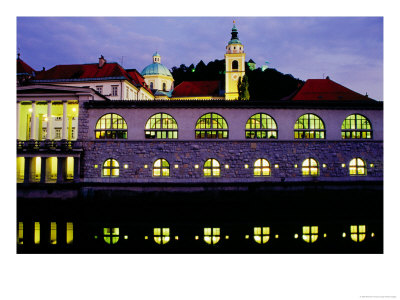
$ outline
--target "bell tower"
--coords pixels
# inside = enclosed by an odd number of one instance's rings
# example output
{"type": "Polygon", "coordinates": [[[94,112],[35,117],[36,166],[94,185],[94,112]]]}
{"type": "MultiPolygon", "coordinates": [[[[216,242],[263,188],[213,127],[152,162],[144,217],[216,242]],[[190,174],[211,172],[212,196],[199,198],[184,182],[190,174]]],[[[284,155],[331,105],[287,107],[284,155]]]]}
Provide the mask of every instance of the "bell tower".
{"type": "Polygon", "coordinates": [[[231,34],[231,39],[226,47],[225,62],[225,100],[237,100],[239,97],[238,88],[238,84],[239,78],[245,76],[245,58],[244,47],[238,37],[238,33],[237,29],[235,25],[235,21],[233,21],[233,26],[231,34]]]}

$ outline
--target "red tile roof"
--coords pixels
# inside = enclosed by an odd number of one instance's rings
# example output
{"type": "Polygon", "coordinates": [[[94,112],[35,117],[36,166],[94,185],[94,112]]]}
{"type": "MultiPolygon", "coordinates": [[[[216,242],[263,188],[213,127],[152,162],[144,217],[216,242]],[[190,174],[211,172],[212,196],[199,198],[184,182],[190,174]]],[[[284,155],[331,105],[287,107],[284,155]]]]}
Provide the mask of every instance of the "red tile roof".
{"type": "Polygon", "coordinates": [[[208,96],[220,96],[220,81],[184,81],[177,86],[173,91],[172,97],[187,97],[208,96]]]}
{"type": "Polygon", "coordinates": [[[135,69],[127,69],[126,71],[131,77],[134,81],[143,87],[148,91],[151,93],[152,93],[150,89],[146,84],[143,76],[135,69]]]}
{"type": "Polygon", "coordinates": [[[17,60],[17,74],[32,74],[36,71],[32,68],[22,60],[19,57],[17,60]]]}
{"type": "Polygon", "coordinates": [[[327,77],[326,79],[308,79],[305,83],[292,99],[293,100],[323,100],[321,101],[330,100],[372,100],[368,96],[362,95],[351,90],[331,80],[327,77]]]}

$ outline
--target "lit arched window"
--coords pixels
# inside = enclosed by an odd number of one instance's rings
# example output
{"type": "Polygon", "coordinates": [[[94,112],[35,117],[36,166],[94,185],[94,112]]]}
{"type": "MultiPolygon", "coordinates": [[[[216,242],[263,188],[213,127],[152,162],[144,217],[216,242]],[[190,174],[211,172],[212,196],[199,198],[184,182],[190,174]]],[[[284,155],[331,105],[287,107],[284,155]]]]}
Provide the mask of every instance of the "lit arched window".
{"type": "Polygon", "coordinates": [[[102,176],[105,177],[118,177],[119,175],[119,164],[117,160],[113,159],[108,159],[103,163],[102,176]]]}
{"type": "Polygon", "coordinates": [[[265,159],[257,159],[254,164],[254,176],[270,176],[271,172],[270,166],[269,162],[265,159]]]}
{"type": "Polygon", "coordinates": [[[260,244],[264,244],[268,242],[270,237],[270,227],[254,227],[254,241],[260,244]]]}
{"type": "Polygon", "coordinates": [[[220,228],[204,228],[204,240],[207,244],[211,244],[212,245],[218,243],[220,239],[220,228]]]}
{"type": "Polygon", "coordinates": [[[311,158],[308,158],[304,160],[302,164],[302,175],[305,176],[318,176],[319,174],[319,167],[318,163],[315,159],[311,158]]]}
{"type": "Polygon", "coordinates": [[[303,115],[298,118],[295,124],[294,129],[294,139],[325,139],[325,127],[323,121],[317,116],[313,114],[308,114],[303,115]]]}
{"type": "Polygon", "coordinates": [[[246,124],[245,129],[246,138],[251,139],[264,139],[268,138],[277,139],[277,126],[275,120],[270,116],[266,114],[262,113],[257,113],[259,114],[255,114],[249,118],[246,124]]]}
{"type": "Polygon", "coordinates": [[[127,139],[127,125],[124,119],[118,114],[111,113],[103,116],[97,121],[95,131],[95,139],[127,139]]]}
{"type": "Polygon", "coordinates": [[[351,160],[349,164],[349,174],[354,176],[361,175],[366,175],[366,165],[365,161],[360,158],[355,158],[351,160]]]}
{"type": "Polygon", "coordinates": [[[359,114],[352,114],[347,117],[342,124],[341,130],[342,134],[342,139],[372,139],[372,127],[370,121],[365,117],[359,114]]]}
{"type": "Polygon", "coordinates": [[[234,60],[233,62],[232,60],[232,70],[237,70],[238,68],[238,61],[234,60]]]}
{"type": "Polygon", "coordinates": [[[366,235],[366,226],[364,225],[351,225],[350,227],[351,239],[356,242],[361,242],[365,239],[366,235]]]}
{"type": "Polygon", "coordinates": [[[196,125],[195,135],[196,139],[219,139],[228,138],[228,126],[226,121],[221,115],[214,113],[207,113],[200,117],[197,122],[196,125]]]}
{"type": "Polygon", "coordinates": [[[178,139],[178,126],[176,121],[173,117],[168,114],[164,113],[157,113],[149,118],[145,126],[145,139],[178,139]]]}
{"type": "Polygon", "coordinates": [[[169,228],[154,228],[154,239],[157,244],[165,244],[169,242],[170,240],[170,232],[169,228]]]}
{"type": "Polygon", "coordinates": [[[314,243],[318,238],[318,226],[303,226],[303,233],[302,237],[305,242],[310,243],[314,243]]]}
{"type": "Polygon", "coordinates": [[[119,240],[119,228],[104,228],[104,241],[108,244],[116,244],[119,240]]]}
{"type": "Polygon", "coordinates": [[[203,169],[205,178],[206,177],[216,177],[220,176],[220,163],[215,159],[208,159],[204,164],[204,168],[203,169]]]}
{"type": "Polygon", "coordinates": [[[163,159],[158,159],[154,162],[153,167],[153,176],[158,177],[168,177],[169,175],[170,170],[170,166],[167,160],[163,159]]]}

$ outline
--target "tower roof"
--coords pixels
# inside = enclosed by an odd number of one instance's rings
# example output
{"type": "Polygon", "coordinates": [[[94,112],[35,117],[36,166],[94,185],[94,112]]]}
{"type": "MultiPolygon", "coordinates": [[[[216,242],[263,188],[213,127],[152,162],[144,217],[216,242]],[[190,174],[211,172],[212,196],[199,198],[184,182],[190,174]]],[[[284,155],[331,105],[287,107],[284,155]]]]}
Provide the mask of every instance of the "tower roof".
{"type": "Polygon", "coordinates": [[[242,44],[239,39],[238,36],[238,31],[235,24],[235,21],[233,21],[233,25],[231,33],[231,39],[228,43],[228,45],[233,44],[242,44]]]}
{"type": "Polygon", "coordinates": [[[172,77],[172,75],[168,69],[168,68],[163,65],[160,63],[152,63],[144,68],[141,73],[142,76],[151,75],[162,75],[170,77],[172,77]]]}

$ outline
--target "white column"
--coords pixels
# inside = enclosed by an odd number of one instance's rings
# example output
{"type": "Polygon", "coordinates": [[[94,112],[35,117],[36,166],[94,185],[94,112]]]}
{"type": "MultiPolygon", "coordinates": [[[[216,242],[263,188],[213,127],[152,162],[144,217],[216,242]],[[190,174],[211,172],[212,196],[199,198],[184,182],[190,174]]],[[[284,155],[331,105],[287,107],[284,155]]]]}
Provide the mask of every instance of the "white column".
{"type": "Polygon", "coordinates": [[[51,118],[52,110],[52,103],[53,102],[49,101],[47,103],[47,120],[48,118],[47,125],[47,130],[46,139],[49,140],[51,139],[52,135],[52,116],[51,118]]]}
{"type": "Polygon", "coordinates": [[[16,120],[17,118],[16,122],[17,120],[17,138],[19,141],[20,137],[20,111],[21,103],[19,102],[17,102],[17,115],[16,120]]]}
{"type": "Polygon", "coordinates": [[[30,135],[30,139],[36,139],[36,102],[32,102],[31,122],[30,135]]]}
{"type": "Polygon", "coordinates": [[[66,140],[67,138],[67,106],[67,101],[63,101],[63,109],[62,130],[62,140],[66,140]]]}

